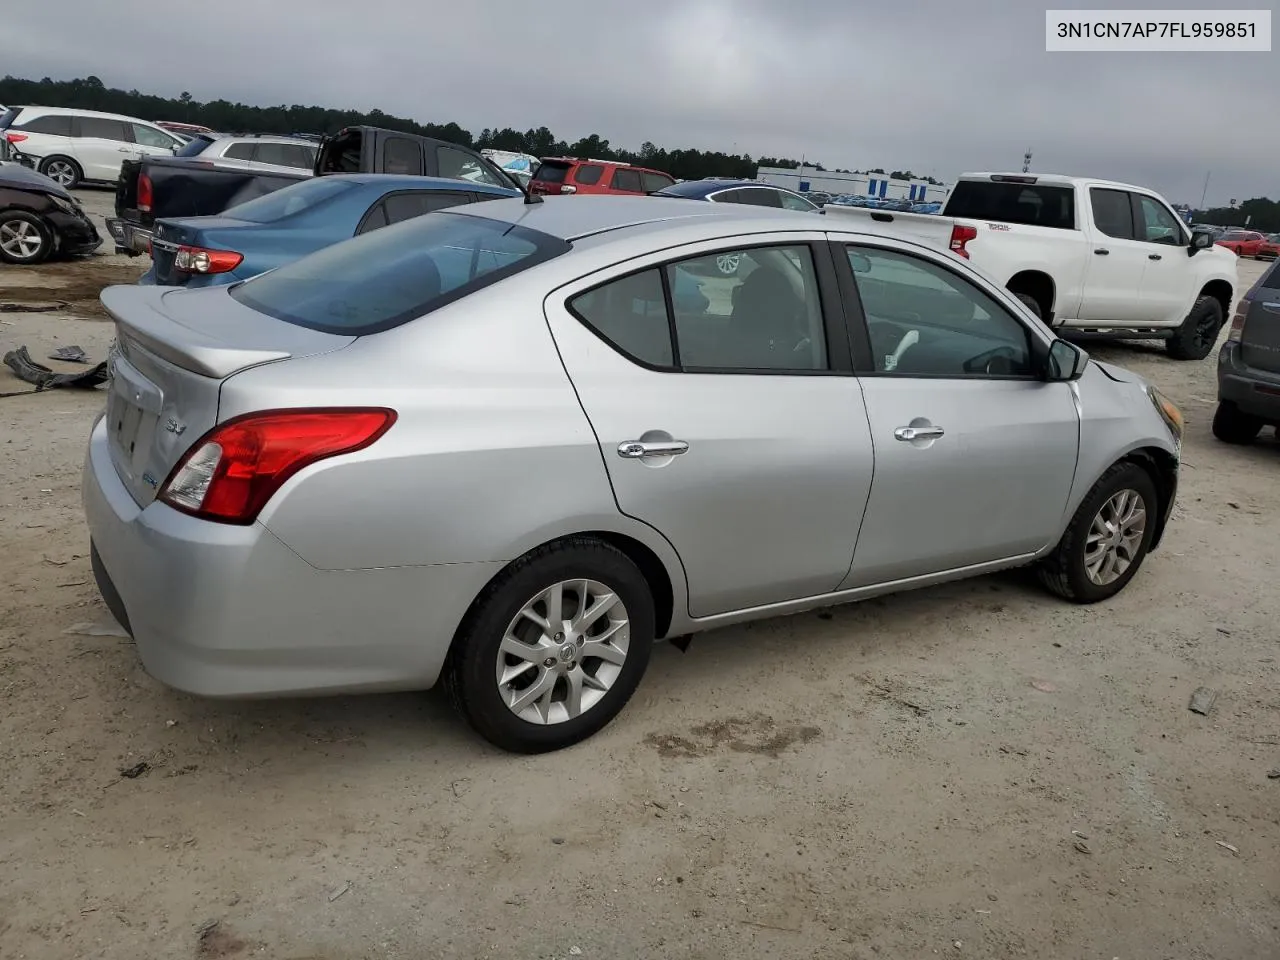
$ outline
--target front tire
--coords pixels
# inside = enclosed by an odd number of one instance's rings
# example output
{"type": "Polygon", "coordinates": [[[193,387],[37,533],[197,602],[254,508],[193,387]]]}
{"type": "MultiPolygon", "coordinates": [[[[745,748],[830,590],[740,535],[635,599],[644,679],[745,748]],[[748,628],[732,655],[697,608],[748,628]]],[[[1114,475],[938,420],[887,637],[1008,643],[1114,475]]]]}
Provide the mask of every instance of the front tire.
{"type": "Polygon", "coordinates": [[[32,265],[43,262],[53,251],[55,245],[52,232],[41,218],[28,212],[19,210],[0,211],[0,260],[13,264],[32,265]]]}
{"type": "Polygon", "coordinates": [[[540,547],[508,567],[481,593],[461,627],[444,676],[456,709],[481,736],[502,749],[522,753],[548,752],[572,745],[598,732],[622,710],[643,677],[655,638],[654,602],[643,574],[624,553],[600,541],[579,536],[540,547]]]}
{"type": "Polygon", "coordinates": [[[1123,462],[1112,466],[1097,482],[1077,510],[1056,548],[1038,567],[1039,579],[1050,591],[1073,603],[1088,604],[1108,599],[1122,590],[1137,572],[1147,555],[1157,522],[1159,503],[1154,481],[1138,464],[1123,462]]]}
{"type": "Polygon", "coordinates": [[[1197,300],[1186,318],[1166,343],[1166,350],[1169,356],[1176,360],[1201,360],[1208,356],[1214,347],[1223,324],[1224,315],[1221,303],[1213,296],[1202,296],[1197,300]]]}
{"type": "Polygon", "coordinates": [[[1242,413],[1236,404],[1230,401],[1222,400],[1218,405],[1212,424],[1212,432],[1217,439],[1230,444],[1245,445],[1254,443],[1264,424],[1258,418],[1242,413]]]}
{"type": "Polygon", "coordinates": [[[65,189],[69,190],[79,185],[83,177],[83,172],[75,160],[61,155],[55,155],[46,158],[40,163],[39,172],[52,179],[65,189]]]}

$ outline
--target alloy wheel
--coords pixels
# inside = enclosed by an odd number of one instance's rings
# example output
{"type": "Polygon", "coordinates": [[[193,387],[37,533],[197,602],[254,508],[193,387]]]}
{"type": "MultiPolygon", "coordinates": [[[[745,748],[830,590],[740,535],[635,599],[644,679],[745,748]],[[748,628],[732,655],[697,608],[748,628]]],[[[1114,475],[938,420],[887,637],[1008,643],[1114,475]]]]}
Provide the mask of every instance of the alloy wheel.
{"type": "Polygon", "coordinates": [[[508,625],[499,647],[495,675],[501,700],[517,717],[534,724],[558,724],[577,718],[595,707],[618,680],[628,655],[630,636],[628,612],[620,597],[606,585],[593,580],[581,579],[557,582],[528,600],[508,625]]]}
{"type": "Polygon", "coordinates": [[[1085,571],[1090,581],[1099,586],[1106,586],[1116,581],[1138,559],[1144,536],[1147,518],[1145,504],[1138,492],[1132,489],[1123,489],[1112,495],[1094,517],[1086,539],[1084,561],[1085,571]]]}
{"type": "Polygon", "coordinates": [[[67,187],[74,183],[76,179],[76,172],[68,161],[55,160],[48,164],[45,171],[46,175],[62,186],[67,187]]]}
{"type": "Polygon", "coordinates": [[[0,223],[0,249],[15,259],[22,261],[32,259],[37,256],[43,245],[44,241],[38,228],[27,220],[16,219],[0,223]]]}

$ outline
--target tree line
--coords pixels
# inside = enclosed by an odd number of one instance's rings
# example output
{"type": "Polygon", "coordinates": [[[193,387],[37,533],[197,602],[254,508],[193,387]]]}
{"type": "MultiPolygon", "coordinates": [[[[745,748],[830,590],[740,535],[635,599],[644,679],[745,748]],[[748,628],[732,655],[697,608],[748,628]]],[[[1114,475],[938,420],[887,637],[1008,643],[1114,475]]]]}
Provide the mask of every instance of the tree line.
{"type": "Polygon", "coordinates": [[[1273,201],[1267,198],[1254,198],[1243,202],[1237,206],[1216,208],[1192,212],[1194,222],[1230,227],[1246,227],[1246,219],[1248,229],[1269,233],[1280,232],[1280,201],[1273,201]]]}
{"type": "MultiPolygon", "coordinates": [[[[198,124],[227,133],[291,134],[295,133],[332,134],[346,126],[367,124],[440,139],[478,149],[487,148],[525,153],[538,157],[568,155],[637,164],[667,172],[680,180],[707,177],[754,179],[758,166],[798,169],[802,162],[790,158],[738,155],[688,148],[667,150],[647,141],[636,151],[615,145],[595,134],[570,142],[557,138],[546,126],[520,131],[510,128],[482,130],[477,136],[456,123],[424,123],[375,110],[366,112],[300,105],[263,107],[224,100],[199,102],[187,91],[175,99],[108,87],[96,76],[59,81],[46,77],[38,81],[6,76],[0,82],[0,104],[37,104],[43,106],[89,109],[122,114],[150,121],[173,121],[198,124]]],[[[921,179],[937,184],[931,177],[917,177],[907,170],[888,173],[879,168],[865,172],[901,179],[921,179]]],[[[823,164],[805,160],[805,169],[825,173],[823,164]]]]}

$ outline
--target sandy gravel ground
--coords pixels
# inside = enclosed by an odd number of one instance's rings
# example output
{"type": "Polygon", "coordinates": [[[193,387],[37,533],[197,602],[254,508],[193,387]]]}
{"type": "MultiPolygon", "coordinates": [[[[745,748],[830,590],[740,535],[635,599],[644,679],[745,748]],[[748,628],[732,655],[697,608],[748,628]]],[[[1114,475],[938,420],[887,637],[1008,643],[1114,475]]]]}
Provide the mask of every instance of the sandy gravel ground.
{"type": "MultiPolygon", "coordinates": [[[[1084,610],[1052,600],[1016,573],[700,636],[686,655],[662,644],[634,702],[602,736],[554,756],[513,759],[476,741],[435,694],[242,704],[200,701],[166,690],[145,676],[127,639],[67,630],[111,621],[91,582],[77,487],[84,440],[102,395],[61,391],[0,401],[0,958],[322,958],[921,957],[1275,960],[1280,954],[1280,779],[1280,670],[1277,666],[1280,442],[1236,450],[1211,439],[1215,362],[1174,364],[1154,344],[1090,348],[1153,379],[1183,407],[1189,424],[1180,502],[1165,544],[1117,601],[1084,610]],[[1188,712],[1188,696],[1201,684],[1219,692],[1209,717],[1188,712]]],[[[73,342],[100,359],[111,336],[92,305],[97,285],[136,278],[143,262],[101,255],[84,264],[0,270],[0,301],[64,299],[73,306],[53,313],[0,313],[0,351],[25,342],[37,358],[73,342]]],[[[0,369],[0,394],[24,388],[0,369]]],[[[110,194],[87,192],[91,205],[105,212],[110,194]]],[[[1249,283],[1261,265],[1242,261],[1249,283]]]]}

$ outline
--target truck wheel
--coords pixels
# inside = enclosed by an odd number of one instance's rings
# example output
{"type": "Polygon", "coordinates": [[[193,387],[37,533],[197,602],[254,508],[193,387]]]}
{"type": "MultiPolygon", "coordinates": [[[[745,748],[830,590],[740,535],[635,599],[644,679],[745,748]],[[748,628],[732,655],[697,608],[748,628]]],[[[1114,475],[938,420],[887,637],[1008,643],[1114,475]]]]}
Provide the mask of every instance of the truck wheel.
{"type": "Polygon", "coordinates": [[[1039,319],[1043,321],[1044,317],[1039,303],[1034,298],[1027,294],[1014,292],[1014,296],[1020,301],[1039,319]]]}
{"type": "Polygon", "coordinates": [[[1212,351],[1223,323],[1223,310],[1220,302],[1212,296],[1201,296],[1195,303],[1187,317],[1165,344],[1169,356],[1176,360],[1202,360],[1212,351]]]}
{"type": "Polygon", "coordinates": [[[63,156],[56,155],[45,158],[40,164],[39,172],[52,179],[65,189],[72,189],[78,185],[83,176],[79,166],[74,160],[63,156]]]}
{"type": "Polygon", "coordinates": [[[1257,437],[1263,425],[1261,420],[1241,412],[1236,404],[1230,401],[1222,400],[1218,406],[1212,424],[1212,431],[1215,437],[1224,442],[1232,444],[1245,445],[1252,443],[1257,437]]]}

